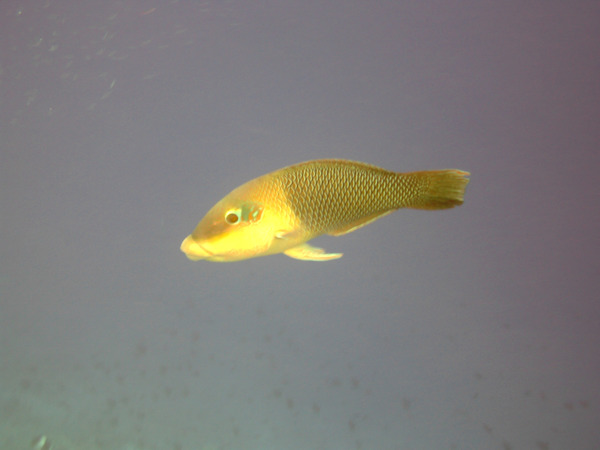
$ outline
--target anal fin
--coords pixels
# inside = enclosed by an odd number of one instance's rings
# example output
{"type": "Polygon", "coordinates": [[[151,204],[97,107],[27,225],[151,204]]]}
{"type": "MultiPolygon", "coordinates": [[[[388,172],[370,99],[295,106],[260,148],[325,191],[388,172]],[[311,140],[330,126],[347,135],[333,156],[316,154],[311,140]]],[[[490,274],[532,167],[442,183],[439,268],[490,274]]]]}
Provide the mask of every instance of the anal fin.
{"type": "Polygon", "coordinates": [[[369,224],[370,223],[378,219],[395,211],[394,208],[390,210],[376,213],[359,219],[351,223],[337,229],[328,232],[329,235],[334,236],[340,236],[349,233],[369,224]]]}
{"type": "Polygon", "coordinates": [[[305,243],[298,246],[289,249],[283,252],[283,253],[292,258],[300,260],[311,261],[327,261],[335,259],[341,258],[343,254],[341,253],[325,253],[324,249],[312,246],[307,243],[305,243]]]}

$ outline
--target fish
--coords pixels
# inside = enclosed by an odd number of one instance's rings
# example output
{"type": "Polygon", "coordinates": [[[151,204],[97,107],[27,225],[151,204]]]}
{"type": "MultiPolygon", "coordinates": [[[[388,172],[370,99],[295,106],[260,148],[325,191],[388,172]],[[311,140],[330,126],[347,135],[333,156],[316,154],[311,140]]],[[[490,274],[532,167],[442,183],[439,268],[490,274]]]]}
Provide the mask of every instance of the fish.
{"type": "Polygon", "coordinates": [[[205,260],[217,262],[229,262],[282,253],[294,259],[309,261],[329,261],[342,257],[342,253],[328,253],[323,249],[311,245],[307,242],[320,235],[340,236],[354,231],[400,208],[409,208],[427,210],[448,209],[462,204],[470,173],[462,170],[452,169],[399,173],[361,162],[341,159],[319,159],[292,165],[261,176],[237,187],[212,207],[189,236],[183,240],[180,249],[191,260],[205,260]]]}

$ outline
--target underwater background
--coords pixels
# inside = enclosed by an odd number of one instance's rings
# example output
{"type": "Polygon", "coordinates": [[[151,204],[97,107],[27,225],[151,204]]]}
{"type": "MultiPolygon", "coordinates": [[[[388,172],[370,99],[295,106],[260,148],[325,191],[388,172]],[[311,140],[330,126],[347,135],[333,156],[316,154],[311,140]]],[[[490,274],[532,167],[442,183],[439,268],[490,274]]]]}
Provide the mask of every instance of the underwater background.
{"type": "Polygon", "coordinates": [[[600,3],[589,1],[359,1],[323,0],[121,1],[3,1],[0,18],[0,448],[60,450],[307,449],[483,449],[600,449],[600,279],[599,275],[600,3]],[[189,261],[178,247],[214,203],[245,181],[287,165],[318,158],[342,158],[363,161],[399,172],[451,168],[472,172],[463,206],[445,211],[401,210],[345,237],[321,237],[314,243],[345,256],[332,262],[302,262],[278,255],[227,264],[189,261]]]}

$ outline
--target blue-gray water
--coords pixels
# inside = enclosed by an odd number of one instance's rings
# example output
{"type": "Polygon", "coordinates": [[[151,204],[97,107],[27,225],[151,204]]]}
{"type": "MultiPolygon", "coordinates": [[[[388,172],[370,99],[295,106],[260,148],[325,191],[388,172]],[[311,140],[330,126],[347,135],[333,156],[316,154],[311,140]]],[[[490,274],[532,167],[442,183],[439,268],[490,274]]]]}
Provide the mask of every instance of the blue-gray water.
{"type": "Polygon", "coordinates": [[[600,448],[600,351],[600,316],[598,264],[600,101],[600,7],[597,2],[447,1],[251,1],[95,2],[27,0],[0,5],[0,449],[31,449],[34,438],[45,434],[57,450],[310,449],[479,449],[590,450],[600,448]],[[325,157],[356,159],[398,171],[457,168],[473,173],[463,206],[445,211],[400,211],[344,237],[321,237],[315,244],[345,255],[341,260],[323,263],[301,262],[279,255],[228,264],[188,261],[178,247],[210,207],[233,188],[254,177],[296,162],[325,157]]]}

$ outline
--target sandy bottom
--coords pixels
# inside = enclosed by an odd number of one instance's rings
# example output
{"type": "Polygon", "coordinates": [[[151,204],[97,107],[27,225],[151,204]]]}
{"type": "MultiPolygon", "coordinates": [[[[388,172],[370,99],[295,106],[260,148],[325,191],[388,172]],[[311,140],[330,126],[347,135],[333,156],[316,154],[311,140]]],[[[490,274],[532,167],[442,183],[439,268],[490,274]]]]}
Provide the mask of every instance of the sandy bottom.
{"type": "Polygon", "coordinates": [[[118,450],[138,450],[142,448],[137,445],[112,436],[104,440],[100,436],[89,436],[90,432],[82,433],[73,427],[69,422],[70,413],[66,406],[50,405],[32,395],[19,393],[11,396],[2,396],[2,421],[0,425],[0,448],[16,450],[95,450],[112,448],[118,450]],[[45,445],[43,441],[42,436],[45,436],[45,445]]]}

